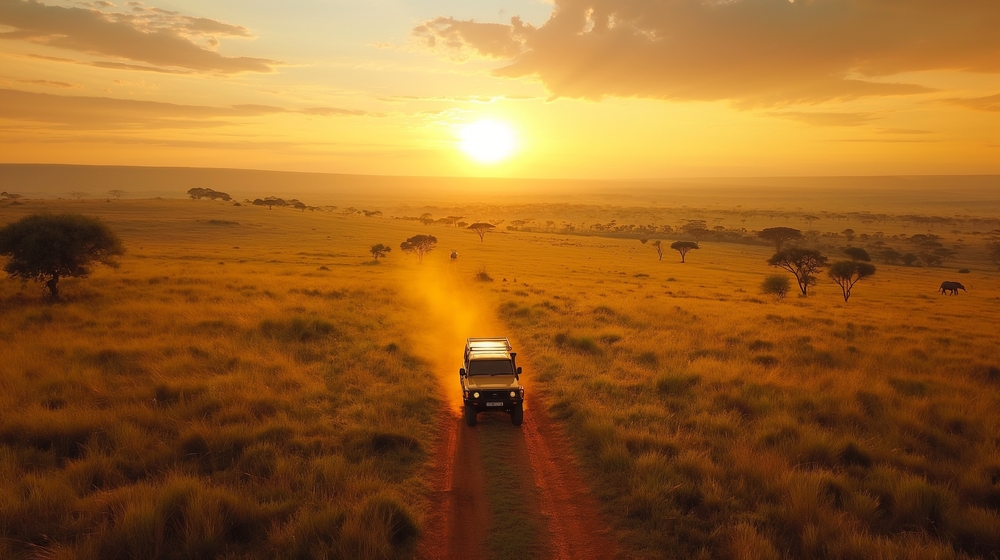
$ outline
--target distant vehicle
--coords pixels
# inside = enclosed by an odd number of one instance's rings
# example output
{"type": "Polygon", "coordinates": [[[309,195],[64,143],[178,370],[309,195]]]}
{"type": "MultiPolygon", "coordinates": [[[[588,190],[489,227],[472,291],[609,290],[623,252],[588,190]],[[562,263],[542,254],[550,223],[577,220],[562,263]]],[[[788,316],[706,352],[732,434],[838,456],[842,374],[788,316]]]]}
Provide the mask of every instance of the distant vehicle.
{"type": "Polygon", "coordinates": [[[452,260],[457,259],[458,256],[457,251],[453,250],[452,249],[450,256],[450,257],[452,260]]]}
{"type": "Polygon", "coordinates": [[[467,425],[475,426],[478,412],[493,411],[502,411],[510,414],[512,423],[519,427],[523,421],[523,405],[525,390],[518,380],[523,368],[516,366],[516,355],[506,337],[496,338],[468,338],[464,354],[464,366],[459,371],[463,394],[464,414],[467,425]]]}

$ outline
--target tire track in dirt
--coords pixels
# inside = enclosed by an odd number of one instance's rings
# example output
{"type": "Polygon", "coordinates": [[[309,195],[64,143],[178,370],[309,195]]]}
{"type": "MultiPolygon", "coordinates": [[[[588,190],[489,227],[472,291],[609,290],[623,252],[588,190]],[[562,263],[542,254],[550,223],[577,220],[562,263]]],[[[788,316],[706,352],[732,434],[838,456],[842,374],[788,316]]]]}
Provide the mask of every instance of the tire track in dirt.
{"type": "Polygon", "coordinates": [[[522,428],[526,440],[531,469],[535,484],[541,495],[541,512],[548,520],[551,546],[556,560],[617,558],[617,551],[607,525],[601,520],[596,499],[591,495],[578,470],[565,438],[539,409],[533,414],[526,414],[522,428]]]}
{"type": "MultiPolygon", "coordinates": [[[[439,271],[438,275],[426,270],[421,281],[427,303],[434,309],[462,310],[462,317],[439,312],[428,321],[422,337],[438,341],[424,346],[438,350],[423,356],[431,362],[448,394],[439,425],[440,438],[435,447],[432,461],[430,507],[417,553],[418,559],[485,559],[490,515],[487,499],[478,430],[489,426],[467,427],[461,417],[461,398],[457,377],[458,357],[467,336],[492,336],[507,332],[494,315],[479,309],[479,304],[452,271],[439,271]]],[[[542,395],[531,393],[526,402],[525,419],[521,429],[527,450],[527,463],[523,469],[538,490],[540,510],[537,515],[545,517],[544,556],[559,560],[618,558],[612,535],[600,517],[597,502],[590,493],[578,470],[565,435],[546,417],[541,404],[542,395]]],[[[535,370],[529,359],[519,357],[526,372],[525,382],[530,392],[530,377],[535,370]]]]}

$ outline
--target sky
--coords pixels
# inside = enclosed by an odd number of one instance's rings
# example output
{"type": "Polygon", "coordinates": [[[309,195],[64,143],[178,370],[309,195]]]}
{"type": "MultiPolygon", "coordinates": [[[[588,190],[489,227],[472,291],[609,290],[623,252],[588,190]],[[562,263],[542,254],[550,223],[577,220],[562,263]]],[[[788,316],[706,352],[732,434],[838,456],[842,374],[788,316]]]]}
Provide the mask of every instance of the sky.
{"type": "MultiPolygon", "coordinates": [[[[0,162],[219,167],[387,175],[632,179],[685,177],[970,174],[1000,174],[1000,3],[995,0],[332,0],[285,1],[235,0],[106,1],[0,0],[0,162]],[[501,130],[506,150],[484,155],[468,149],[469,133],[501,130]]],[[[496,141],[489,133],[482,140],[488,153],[496,141]]]]}

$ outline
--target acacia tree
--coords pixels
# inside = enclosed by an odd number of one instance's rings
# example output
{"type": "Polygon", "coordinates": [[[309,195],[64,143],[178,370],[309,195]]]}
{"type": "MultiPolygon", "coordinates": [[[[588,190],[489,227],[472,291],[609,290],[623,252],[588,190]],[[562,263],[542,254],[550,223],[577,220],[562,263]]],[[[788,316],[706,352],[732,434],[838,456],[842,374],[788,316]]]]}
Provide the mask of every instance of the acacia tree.
{"type": "Polygon", "coordinates": [[[992,263],[1000,266],[1000,241],[992,241],[987,244],[987,249],[992,263]]]}
{"type": "Polygon", "coordinates": [[[377,261],[381,257],[385,257],[387,253],[391,252],[392,248],[388,246],[381,244],[378,244],[371,246],[370,251],[372,255],[374,260],[377,261]]]}
{"type": "Polygon", "coordinates": [[[496,226],[492,224],[483,222],[479,222],[469,225],[467,229],[473,230],[479,235],[481,242],[482,242],[486,233],[493,230],[496,226]]]}
{"type": "Polygon", "coordinates": [[[408,253],[416,253],[419,262],[422,262],[424,254],[433,250],[437,243],[437,239],[432,235],[427,235],[421,234],[409,238],[400,245],[401,251],[408,253]]]}
{"type": "Polygon", "coordinates": [[[87,192],[79,191],[72,191],[71,190],[70,195],[78,200],[83,200],[81,199],[89,195],[87,192]]]}
{"type": "Polygon", "coordinates": [[[838,284],[842,289],[845,302],[849,300],[853,286],[858,282],[875,274],[876,268],[868,262],[848,261],[840,261],[832,264],[828,270],[828,274],[832,280],[838,284]]]}
{"type": "Polygon", "coordinates": [[[870,262],[871,260],[869,253],[865,249],[858,247],[846,247],[843,251],[852,261],[859,262],[870,262]]]}
{"type": "Polygon", "coordinates": [[[671,244],[670,248],[674,250],[678,251],[681,257],[681,262],[685,264],[685,255],[691,250],[700,249],[698,243],[690,241],[676,241],[671,244]]]}
{"type": "Polygon", "coordinates": [[[111,196],[115,197],[116,200],[120,200],[120,199],[125,193],[125,191],[120,189],[113,189],[108,191],[108,192],[111,196]]]}
{"type": "Polygon", "coordinates": [[[707,224],[705,220],[688,220],[680,229],[695,239],[695,243],[704,238],[709,232],[707,224]]]}
{"type": "Polygon", "coordinates": [[[660,240],[656,240],[651,243],[651,245],[656,251],[658,255],[658,260],[662,260],[663,248],[662,242],[660,240]]]}
{"type": "Polygon", "coordinates": [[[784,227],[772,227],[766,228],[757,233],[757,237],[771,242],[775,244],[776,253],[781,253],[784,241],[799,239],[803,238],[800,230],[794,228],[784,227]]]}
{"type": "Polygon", "coordinates": [[[768,260],[768,264],[774,267],[785,269],[794,275],[802,295],[807,295],[808,287],[816,283],[815,274],[826,265],[827,257],[823,256],[819,251],[800,248],[793,248],[776,253],[768,260]]]}
{"type": "Polygon", "coordinates": [[[64,277],[85,277],[89,275],[92,263],[98,263],[117,268],[117,263],[114,258],[124,253],[123,245],[117,235],[106,225],[96,218],[75,214],[37,214],[23,218],[0,229],[0,254],[10,258],[4,269],[10,277],[44,282],[52,299],[59,299],[58,281],[64,277]]]}
{"type": "Polygon", "coordinates": [[[257,198],[251,203],[254,205],[263,206],[267,206],[270,211],[273,206],[277,206],[281,207],[289,205],[288,203],[282,199],[273,196],[269,196],[264,199],[257,198]]]}

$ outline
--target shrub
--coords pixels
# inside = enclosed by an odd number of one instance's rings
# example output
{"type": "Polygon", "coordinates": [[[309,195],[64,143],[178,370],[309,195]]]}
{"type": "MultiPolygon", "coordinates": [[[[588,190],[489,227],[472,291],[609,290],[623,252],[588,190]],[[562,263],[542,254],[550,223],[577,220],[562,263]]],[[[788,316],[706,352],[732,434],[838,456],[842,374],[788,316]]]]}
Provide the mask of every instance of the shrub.
{"type": "Polygon", "coordinates": [[[554,338],[555,343],[561,347],[568,347],[574,350],[588,354],[595,355],[601,355],[603,352],[596,342],[592,338],[586,337],[573,337],[565,333],[559,333],[554,338]]]}
{"type": "Polygon", "coordinates": [[[664,374],[657,379],[655,385],[658,392],[668,395],[680,395],[688,392],[701,382],[701,376],[696,374],[664,374]]]}
{"type": "Polygon", "coordinates": [[[328,337],[336,334],[336,327],[331,323],[317,319],[294,318],[287,321],[273,320],[263,320],[260,325],[260,331],[265,337],[285,342],[307,342],[328,337]]]}
{"type": "Polygon", "coordinates": [[[481,270],[474,276],[475,280],[483,282],[492,282],[495,280],[486,272],[485,268],[481,270]]]}
{"type": "Polygon", "coordinates": [[[789,278],[783,275],[770,275],[761,283],[761,293],[768,295],[772,295],[779,299],[786,297],[790,290],[790,282],[789,278]]]}
{"type": "Polygon", "coordinates": [[[775,356],[769,355],[759,355],[754,357],[750,360],[754,363],[763,367],[773,367],[778,364],[778,360],[775,356]]]}

